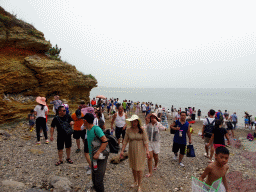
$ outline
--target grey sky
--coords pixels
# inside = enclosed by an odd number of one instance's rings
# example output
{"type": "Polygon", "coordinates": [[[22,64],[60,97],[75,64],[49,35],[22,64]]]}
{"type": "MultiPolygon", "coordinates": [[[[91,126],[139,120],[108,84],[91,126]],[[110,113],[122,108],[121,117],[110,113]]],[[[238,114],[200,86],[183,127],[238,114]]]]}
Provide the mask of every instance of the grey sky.
{"type": "Polygon", "coordinates": [[[119,1],[103,0],[105,1],[65,0],[0,0],[0,5],[9,12],[16,14],[18,18],[32,24],[45,34],[46,40],[50,40],[53,45],[57,44],[62,48],[61,59],[74,65],[85,74],[91,74],[96,77],[99,86],[116,87],[161,87],[165,88],[174,87],[184,87],[205,88],[209,87],[222,88],[255,88],[256,77],[255,73],[256,69],[256,28],[254,19],[256,15],[255,9],[255,1],[173,1],[169,0],[165,1],[119,1]]]}

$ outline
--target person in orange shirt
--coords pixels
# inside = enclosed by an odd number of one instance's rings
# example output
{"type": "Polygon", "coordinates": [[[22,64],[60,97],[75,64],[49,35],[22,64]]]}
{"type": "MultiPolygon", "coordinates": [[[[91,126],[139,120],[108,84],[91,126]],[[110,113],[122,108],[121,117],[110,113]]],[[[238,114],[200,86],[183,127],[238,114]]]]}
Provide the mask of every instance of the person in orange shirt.
{"type": "Polygon", "coordinates": [[[73,138],[76,139],[77,147],[76,153],[79,153],[81,151],[80,146],[80,138],[81,138],[84,144],[84,153],[87,163],[88,161],[89,166],[87,168],[87,174],[91,174],[91,169],[90,167],[91,163],[89,154],[88,143],[86,138],[85,140],[86,133],[86,129],[84,129],[84,125],[83,127],[84,122],[82,118],[84,115],[79,108],[71,116],[74,121],[74,129],[73,138]]]}
{"type": "Polygon", "coordinates": [[[91,105],[94,107],[96,105],[96,101],[94,97],[92,101],[91,100],[91,105]]]}
{"type": "Polygon", "coordinates": [[[81,118],[85,115],[81,112],[82,111],[78,109],[78,110],[74,111],[76,112],[72,114],[71,117],[74,121],[74,129],[73,138],[76,139],[77,147],[76,153],[79,153],[81,151],[80,148],[80,137],[84,143],[85,138],[86,130],[81,130],[81,127],[83,124],[84,123],[82,119],[81,118]]]}

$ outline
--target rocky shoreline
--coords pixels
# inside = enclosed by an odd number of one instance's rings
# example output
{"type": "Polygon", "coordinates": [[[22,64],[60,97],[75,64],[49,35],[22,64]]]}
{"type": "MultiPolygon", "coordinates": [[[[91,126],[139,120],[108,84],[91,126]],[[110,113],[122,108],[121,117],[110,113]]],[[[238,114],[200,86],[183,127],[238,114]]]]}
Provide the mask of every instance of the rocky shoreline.
{"type": "MultiPolygon", "coordinates": [[[[56,130],[54,134],[54,141],[44,145],[44,139],[41,140],[41,145],[36,147],[36,133],[28,131],[28,124],[25,120],[18,123],[1,126],[0,135],[0,191],[22,191],[26,192],[55,191],[84,191],[91,183],[91,179],[90,175],[86,175],[86,166],[88,165],[82,152],[75,154],[76,146],[75,140],[73,139],[71,158],[75,163],[71,165],[65,162],[56,168],[55,164],[58,158],[57,153],[56,130]]],[[[159,165],[157,171],[154,171],[152,177],[143,179],[143,191],[153,191],[162,192],[171,191],[191,191],[191,176],[198,178],[208,163],[208,159],[203,156],[204,152],[204,142],[197,133],[202,127],[202,122],[197,121],[193,126],[194,132],[192,135],[192,141],[195,147],[196,157],[192,158],[185,157],[183,162],[185,165],[184,169],[178,165],[177,161],[173,160],[172,145],[173,137],[170,133],[169,129],[161,133],[161,151],[159,155],[159,165]]],[[[230,152],[228,180],[231,191],[256,191],[256,180],[253,179],[256,177],[256,156],[254,152],[247,151],[240,147],[239,142],[233,142],[229,148],[230,152]]],[[[133,181],[132,173],[129,168],[127,160],[123,161],[118,164],[111,164],[110,159],[116,155],[112,153],[109,157],[105,178],[105,184],[106,192],[118,191],[136,191],[136,189],[129,188],[133,181]]],[[[243,130],[236,130],[237,137],[245,137],[249,131],[243,130]]],[[[106,119],[106,127],[110,129],[110,120],[106,119]]],[[[48,119],[48,128],[50,125],[52,118],[48,119]]],[[[145,122],[141,114],[140,115],[143,124],[145,122]]],[[[145,173],[149,172],[146,167],[145,173]]],[[[170,126],[171,120],[168,121],[170,126]]]]}

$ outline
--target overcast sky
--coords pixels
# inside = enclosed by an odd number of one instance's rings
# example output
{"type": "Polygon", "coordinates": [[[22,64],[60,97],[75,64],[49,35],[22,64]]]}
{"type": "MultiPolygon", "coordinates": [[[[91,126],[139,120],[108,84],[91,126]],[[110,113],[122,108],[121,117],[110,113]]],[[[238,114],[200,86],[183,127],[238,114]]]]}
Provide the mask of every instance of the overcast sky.
{"type": "Polygon", "coordinates": [[[154,88],[158,87],[167,88],[177,87],[207,88],[211,87],[218,88],[255,88],[256,76],[256,48],[255,1],[222,1],[195,1],[160,0],[150,1],[137,0],[133,1],[107,0],[102,1],[72,0],[0,0],[0,4],[6,11],[16,14],[18,18],[32,24],[40,31],[44,33],[46,39],[62,48],[61,55],[62,60],[66,61],[76,66],[77,69],[85,74],[92,74],[98,81],[98,86],[117,87],[127,87],[154,88]]]}

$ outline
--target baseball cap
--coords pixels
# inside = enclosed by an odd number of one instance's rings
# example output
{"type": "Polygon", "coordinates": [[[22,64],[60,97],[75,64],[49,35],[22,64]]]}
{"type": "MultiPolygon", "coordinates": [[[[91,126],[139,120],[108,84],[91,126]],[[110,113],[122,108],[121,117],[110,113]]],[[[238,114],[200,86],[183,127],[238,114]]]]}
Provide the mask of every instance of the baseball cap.
{"type": "Polygon", "coordinates": [[[83,118],[84,119],[89,123],[91,123],[92,124],[94,119],[94,115],[90,113],[86,113],[83,118]]]}

